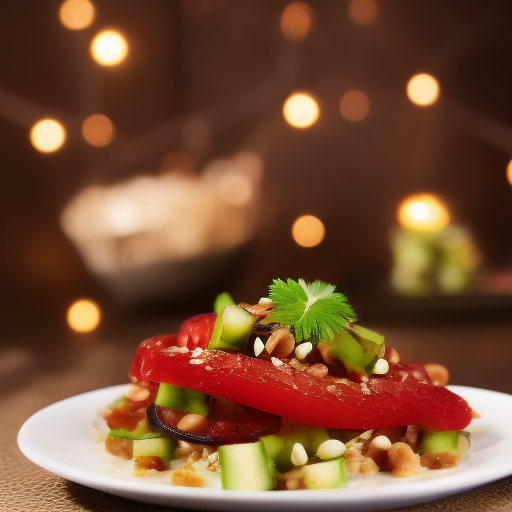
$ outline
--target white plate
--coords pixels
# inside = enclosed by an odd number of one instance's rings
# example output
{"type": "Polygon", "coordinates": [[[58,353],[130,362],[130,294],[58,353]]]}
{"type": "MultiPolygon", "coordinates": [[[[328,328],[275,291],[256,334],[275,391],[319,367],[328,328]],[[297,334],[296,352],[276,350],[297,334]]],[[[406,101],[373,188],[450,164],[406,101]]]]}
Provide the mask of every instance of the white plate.
{"type": "Polygon", "coordinates": [[[32,461],[43,468],[69,480],[109,493],[144,502],[192,509],[237,511],[282,510],[302,511],[319,510],[356,511],[400,507],[431,500],[463,491],[512,474],[512,395],[470,387],[452,386],[452,390],[466,399],[483,417],[471,423],[471,451],[458,468],[428,472],[419,478],[401,479],[382,474],[352,477],[348,487],[334,490],[266,492],[225,491],[219,488],[198,488],[176,487],[160,481],[133,477],[130,469],[131,461],[116,466],[120,471],[112,469],[118,459],[104,452],[98,440],[98,431],[93,427],[98,411],[123,393],[126,386],[120,385],[82,394],[48,406],[32,416],[19,431],[18,442],[21,451],[32,461]]]}

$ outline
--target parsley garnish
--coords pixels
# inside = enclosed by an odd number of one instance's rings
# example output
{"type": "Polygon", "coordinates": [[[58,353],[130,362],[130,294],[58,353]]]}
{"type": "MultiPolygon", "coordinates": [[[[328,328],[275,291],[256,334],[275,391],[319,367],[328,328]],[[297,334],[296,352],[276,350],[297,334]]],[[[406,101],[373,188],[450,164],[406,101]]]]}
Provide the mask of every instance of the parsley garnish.
{"type": "Polygon", "coordinates": [[[357,317],[349,304],[345,295],[341,293],[335,293],[335,286],[318,280],[308,284],[303,278],[296,281],[288,278],[286,282],[279,279],[275,279],[269,289],[269,297],[276,306],[267,319],[293,328],[297,343],[306,340],[316,343],[320,341],[331,341],[351,323],[356,321],[357,317]]]}

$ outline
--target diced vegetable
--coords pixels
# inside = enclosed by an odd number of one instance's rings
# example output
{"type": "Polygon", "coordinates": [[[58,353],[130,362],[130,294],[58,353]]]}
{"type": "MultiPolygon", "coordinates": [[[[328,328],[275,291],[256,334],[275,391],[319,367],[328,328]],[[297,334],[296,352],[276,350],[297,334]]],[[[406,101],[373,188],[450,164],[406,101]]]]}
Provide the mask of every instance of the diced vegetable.
{"type": "Polygon", "coordinates": [[[244,351],[246,347],[246,343],[258,318],[237,305],[226,305],[218,315],[215,324],[212,336],[207,349],[213,350],[217,349],[222,350],[227,350],[244,351]]]}
{"type": "Polygon", "coordinates": [[[213,306],[213,311],[217,314],[221,312],[224,307],[228,305],[236,305],[236,304],[231,295],[227,292],[224,292],[216,296],[213,306]]]}
{"type": "Polygon", "coordinates": [[[459,446],[459,437],[460,435],[459,431],[443,431],[439,432],[426,432],[424,435],[419,447],[419,453],[430,453],[435,454],[444,452],[457,453],[459,446]]]}
{"type": "Polygon", "coordinates": [[[232,490],[258,491],[261,490],[273,490],[276,486],[276,474],[274,464],[267,454],[263,443],[259,441],[254,443],[236,444],[220,446],[218,450],[221,473],[222,488],[232,490]]]}
{"type": "Polygon", "coordinates": [[[155,400],[156,405],[165,407],[177,411],[179,411],[207,416],[209,408],[210,397],[200,392],[193,390],[176,386],[171,384],[161,383],[155,400]]]}
{"type": "Polygon", "coordinates": [[[140,457],[159,457],[167,468],[170,462],[174,457],[174,452],[176,448],[176,442],[173,438],[161,437],[159,438],[135,440],[133,442],[133,458],[136,459],[140,457]]]}
{"type": "Polygon", "coordinates": [[[307,489],[324,489],[337,488],[343,486],[346,482],[347,478],[346,477],[345,466],[343,457],[333,460],[304,466],[302,470],[304,474],[303,481],[307,489]]]}
{"type": "Polygon", "coordinates": [[[124,428],[118,429],[110,429],[108,436],[112,437],[130,439],[134,440],[161,437],[160,433],[152,431],[148,424],[147,419],[143,418],[138,423],[134,430],[128,430],[124,428]]]}

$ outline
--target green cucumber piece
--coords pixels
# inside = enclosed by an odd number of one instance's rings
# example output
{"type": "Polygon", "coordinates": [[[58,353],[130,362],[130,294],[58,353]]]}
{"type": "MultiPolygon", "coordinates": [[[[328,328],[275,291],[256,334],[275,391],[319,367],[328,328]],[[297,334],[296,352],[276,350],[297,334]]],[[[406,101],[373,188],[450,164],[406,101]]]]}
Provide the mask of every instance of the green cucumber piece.
{"type": "Polygon", "coordinates": [[[110,429],[108,436],[112,437],[130,439],[134,440],[143,439],[147,439],[161,437],[160,433],[152,431],[148,424],[147,419],[143,417],[137,424],[134,430],[120,429],[110,429]]]}
{"type": "Polygon", "coordinates": [[[201,392],[165,383],[160,383],[155,402],[156,405],[168,408],[177,411],[198,414],[203,416],[207,416],[209,409],[210,397],[201,392]]]}
{"type": "Polygon", "coordinates": [[[213,306],[213,311],[218,314],[220,313],[225,306],[230,305],[236,305],[236,304],[231,295],[227,292],[224,292],[216,296],[213,306]]]}
{"type": "Polygon", "coordinates": [[[217,349],[222,350],[227,350],[244,351],[246,347],[247,341],[258,318],[237,305],[226,305],[218,315],[215,323],[213,333],[207,349],[213,350],[217,349]]]}
{"type": "Polygon", "coordinates": [[[427,432],[425,433],[419,446],[419,453],[429,453],[434,454],[443,452],[458,453],[460,431],[440,431],[438,432],[427,432]]]}
{"type": "Polygon", "coordinates": [[[291,453],[295,443],[300,443],[305,449],[309,457],[315,456],[319,446],[330,437],[326,429],[316,427],[300,426],[293,431],[285,434],[275,434],[261,437],[260,439],[264,444],[267,452],[274,462],[277,468],[281,473],[290,470],[293,466],[291,462],[291,453]]]}
{"type": "Polygon", "coordinates": [[[263,442],[259,441],[253,443],[236,444],[219,446],[218,451],[221,476],[222,488],[228,490],[262,491],[275,489],[277,483],[275,467],[272,461],[266,452],[263,442]]]}
{"type": "Polygon", "coordinates": [[[302,468],[303,474],[303,482],[307,489],[328,489],[341,487],[346,484],[347,479],[345,469],[344,458],[340,457],[329,461],[307,465],[302,468]]]}
{"type": "Polygon", "coordinates": [[[145,457],[149,456],[154,457],[158,457],[164,462],[165,466],[169,466],[170,461],[173,460],[176,447],[176,442],[173,438],[161,437],[160,438],[133,440],[133,458],[136,459],[139,457],[145,457]]]}

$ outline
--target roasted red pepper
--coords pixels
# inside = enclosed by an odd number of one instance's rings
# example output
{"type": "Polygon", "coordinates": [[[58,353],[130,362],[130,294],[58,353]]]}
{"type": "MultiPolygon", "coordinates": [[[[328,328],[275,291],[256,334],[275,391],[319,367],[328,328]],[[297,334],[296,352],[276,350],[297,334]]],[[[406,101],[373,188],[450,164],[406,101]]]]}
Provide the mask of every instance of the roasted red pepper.
{"type": "Polygon", "coordinates": [[[133,382],[163,382],[200,391],[207,394],[223,398],[276,415],[300,424],[337,429],[364,429],[416,424],[435,431],[464,429],[472,419],[472,410],[464,400],[445,388],[432,384],[422,366],[402,363],[392,365],[387,375],[371,377],[365,382],[358,383],[329,375],[321,378],[304,371],[299,371],[287,364],[276,367],[269,361],[246,356],[240,353],[204,350],[201,354],[194,357],[190,351],[185,353],[176,346],[176,337],[171,335],[155,337],[142,343],[137,351],[131,372],[133,382]]]}

